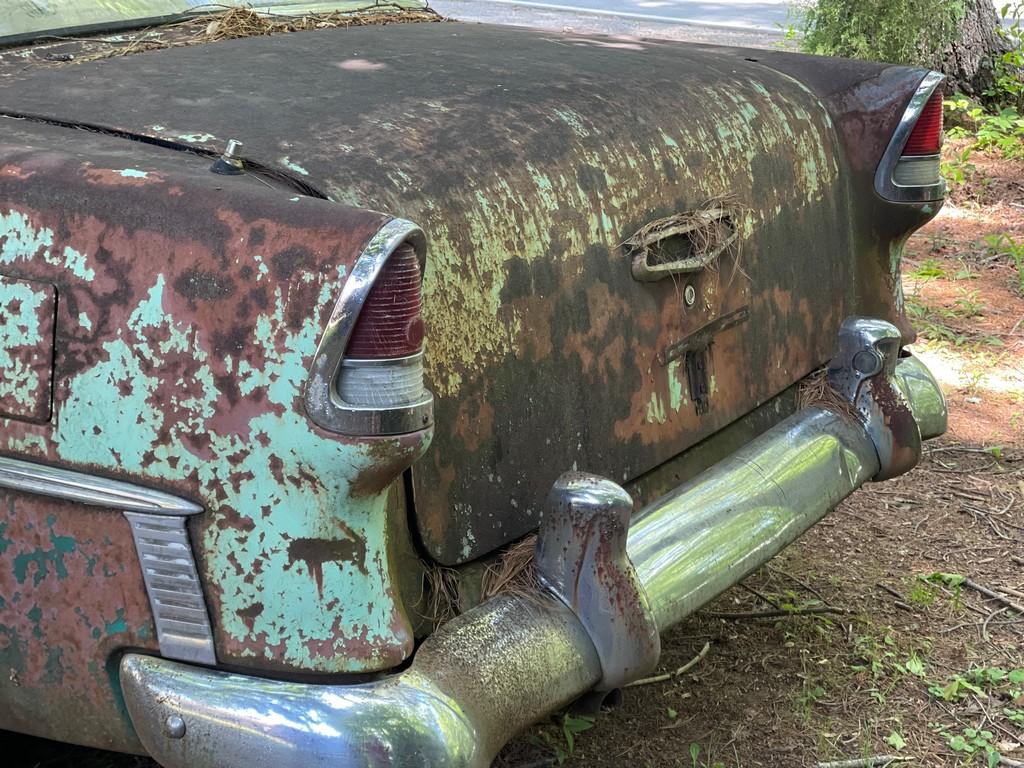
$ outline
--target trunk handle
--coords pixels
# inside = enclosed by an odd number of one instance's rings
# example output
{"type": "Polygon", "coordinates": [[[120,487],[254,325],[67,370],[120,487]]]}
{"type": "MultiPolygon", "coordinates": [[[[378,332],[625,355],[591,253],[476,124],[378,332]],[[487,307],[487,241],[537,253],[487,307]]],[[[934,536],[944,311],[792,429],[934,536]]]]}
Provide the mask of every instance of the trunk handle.
{"type": "Polygon", "coordinates": [[[733,217],[733,212],[723,207],[716,206],[670,216],[650,222],[623,244],[632,260],[632,276],[639,282],[654,282],[673,275],[698,272],[714,263],[737,242],[738,234],[733,217]],[[664,261],[657,258],[652,261],[651,256],[659,257],[664,244],[678,236],[689,241],[689,254],[681,258],[664,261]],[[728,233],[724,238],[723,229],[728,233]]]}

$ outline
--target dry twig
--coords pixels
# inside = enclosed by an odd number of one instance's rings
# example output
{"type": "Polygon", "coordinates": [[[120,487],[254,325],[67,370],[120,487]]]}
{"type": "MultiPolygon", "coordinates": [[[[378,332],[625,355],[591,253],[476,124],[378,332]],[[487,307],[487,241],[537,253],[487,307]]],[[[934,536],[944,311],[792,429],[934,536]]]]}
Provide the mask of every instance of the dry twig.
{"type": "Polygon", "coordinates": [[[701,615],[712,618],[717,618],[725,620],[741,620],[785,617],[822,614],[848,614],[850,610],[829,606],[815,606],[802,609],[792,610],[773,610],[742,612],[722,612],[702,611],[701,615]]]}
{"type": "Polygon", "coordinates": [[[443,17],[428,7],[410,9],[388,3],[370,3],[365,6],[345,11],[309,14],[292,16],[258,12],[249,8],[224,6],[224,12],[200,14],[172,24],[163,25],[159,30],[148,29],[126,44],[118,39],[109,42],[113,47],[74,59],[79,63],[155,50],[233,39],[330,28],[381,24],[444,21],[443,17]],[[173,29],[187,29],[185,36],[169,36],[163,33],[173,29]]]}
{"type": "Polygon", "coordinates": [[[908,763],[912,760],[917,760],[907,755],[878,755],[877,757],[869,758],[862,758],[858,760],[839,760],[828,763],[818,763],[817,768],[872,768],[875,766],[886,766],[895,763],[908,763]]]}
{"type": "Polygon", "coordinates": [[[796,584],[800,586],[819,599],[824,604],[828,605],[829,601],[816,589],[812,586],[794,575],[780,568],[769,564],[767,568],[770,572],[779,574],[787,578],[796,584]]]}
{"type": "Polygon", "coordinates": [[[686,673],[702,660],[707,654],[710,648],[710,642],[706,642],[699,653],[692,659],[684,665],[673,672],[658,675],[638,680],[629,683],[624,687],[632,687],[650,684],[667,681],[686,673]]]}
{"type": "Polygon", "coordinates": [[[914,608],[903,600],[903,596],[896,590],[882,583],[877,583],[876,586],[896,598],[894,602],[895,606],[906,611],[913,612],[914,608]]]}
{"type": "Polygon", "coordinates": [[[886,755],[877,756],[859,759],[825,762],[819,762],[816,768],[873,768],[877,766],[888,766],[897,763],[909,762],[917,758],[910,756],[886,755]]]}
{"type": "Polygon", "coordinates": [[[975,591],[993,600],[999,602],[1024,616],[1024,606],[1020,605],[1009,598],[971,580],[965,578],[962,585],[975,591]]]}

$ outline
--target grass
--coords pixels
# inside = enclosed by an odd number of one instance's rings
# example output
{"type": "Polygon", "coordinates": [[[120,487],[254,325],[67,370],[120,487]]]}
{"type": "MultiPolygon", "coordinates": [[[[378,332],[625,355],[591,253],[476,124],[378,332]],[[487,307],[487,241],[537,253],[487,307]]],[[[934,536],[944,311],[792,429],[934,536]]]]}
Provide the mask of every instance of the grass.
{"type": "Polygon", "coordinates": [[[1001,232],[996,234],[986,235],[984,239],[986,252],[995,258],[1005,258],[1016,270],[1017,278],[1016,289],[1020,295],[1024,297],[1024,241],[1019,241],[1007,232],[1001,232]]]}

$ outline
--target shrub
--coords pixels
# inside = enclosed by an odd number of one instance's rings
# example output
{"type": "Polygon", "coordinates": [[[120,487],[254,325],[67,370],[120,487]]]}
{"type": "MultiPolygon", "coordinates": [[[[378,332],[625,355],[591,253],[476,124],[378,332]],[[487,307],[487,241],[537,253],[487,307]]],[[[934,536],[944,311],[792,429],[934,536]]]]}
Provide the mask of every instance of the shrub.
{"type": "Polygon", "coordinates": [[[947,46],[956,38],[959,24],[965,12],[963,0],[818,0],[814,3],[804,0],[795,7],[795,20],[790,32],[801,35],[800,48],[808,53],[937,67],[947,46]]]}

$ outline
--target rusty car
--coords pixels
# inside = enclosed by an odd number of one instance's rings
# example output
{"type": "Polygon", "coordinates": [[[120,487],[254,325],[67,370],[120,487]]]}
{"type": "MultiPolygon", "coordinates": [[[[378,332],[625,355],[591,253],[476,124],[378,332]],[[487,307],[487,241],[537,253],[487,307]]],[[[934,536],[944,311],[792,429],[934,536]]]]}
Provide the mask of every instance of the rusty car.
{"type": "Polygon", "coordinates": [[[59,16],[6,16],[0,76],[0,729],[151,757],[167,768],[283,768],[287,766],[487,766],[513,735],[584,696],[604,696],[656,669],[662,633],[771,559],[861,486],[909,472],[947,421],[940,386],[915,354],[899,281],[903,243],[941,208],[942,75],[921,69],[758,50],[449,22],[408,4],[375,7],[372,19],[221,40],[181,40],[187,2],[51,3],[59,16]],[[157,45],[118,32],[142,24],[172,37],[157,45]],[[91,36],[70,54],[53,35],[91,36]]]}

